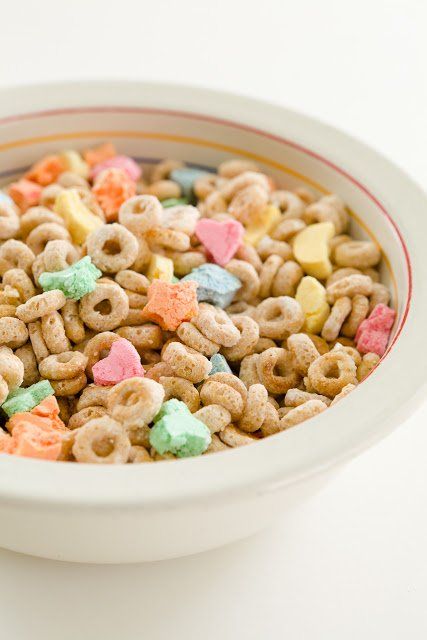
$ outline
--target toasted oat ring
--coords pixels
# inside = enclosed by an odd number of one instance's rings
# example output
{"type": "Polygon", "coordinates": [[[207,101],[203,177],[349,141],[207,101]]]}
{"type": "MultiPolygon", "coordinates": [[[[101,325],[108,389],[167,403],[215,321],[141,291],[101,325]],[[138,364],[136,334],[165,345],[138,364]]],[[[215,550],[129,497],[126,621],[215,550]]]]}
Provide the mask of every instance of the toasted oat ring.
{"type": "Polygon", "coordinates": [[[37,361],[39,363],[49,355],[49,351],[44,340],[41,327],[41,322],[39,321],[28,323],[28,328],[30,341],[37,361]]]}
{"type": "Polygon", "coordinates": [[[101,464],[118,464],[127,462],[131,446],[130,442],[125,432],[119,423],[106,416],[91,420],[77,431],[72,449],[73,454],[77,461],[81,462],[101,464]]]}
{"type": "Polygon", "coordinates": [[[257,296],[260,288],[260,280],[257,272],[253,266],[246,261],[233,259],[226,265],[226,270],[230,273],[235,276],[241,281],[242,285],[235,295],[234,300],[250,301],[257,296]]]}
{"type": "Polygon", "coordinates": [[[166,256],[172,260],[174,264],[174,273],[178,276],[184,276],[189,274],[194,269],[207,262],[205,255],[199,251],[188,251],[183,253],[172,251],[166,251],[166,256]]]}
{"type": "Polygon", "coordinates": [[[371,278],[364,275],[354,274],[342,278],[327,287],[327,300],[331,305],[339,298],[346,296],[352,298],[357,294],[369,297],[373,290],[373,284],[371,278]]]}
{"type": "Polygon", "coordinates": [[[116,273],[130,267],[136,260],[138,253],[138,242],[134,235],[125,227],[116,223],[104,225],[90,234],[87,239],[86,245],[88,254],[91,258],[93,263],[104,273],[116,273]]]}
{"type": "Polygon", "coordinates": [[[86,368],[86,373],[89,378],[93,379],[93,366],[101,359],[107,356],[113,342],[120,339],[120,336],[112,332],[107,331],[97,334],[88,341],[84,349],[84,355],[87,359],[86,368]]]}
{"type": "Polygon", "coordinates": [[[282,266],[284,264],[284,260],[280,256],[276,255],[270,255],[264,263],[259,276],[260,280],[260,286],[258,295],[262,298],[266,298],[270,296],[273,282],[279,270],[282,266]]]}
{"type": "Polygon", "coordinates": [[[271,237],[275,240],[284,241],[286,242],[291,240],[295,235],[301,231],[307,226],[303,220],[298,219],[286,219],[280,222],[271,233],[271,237]]]}
{"type": "Polygon", "coordinates": [[[8,285],[18,290],[21,300],[25,302],[35,295],[36,291],[31,279],[24,270],[16,268],[7,271],[3,276],[2,283],[4,286],[8,285]]]}
{"type": "Polygon", "coordinates": [[[228,410],[232,420],[238,420],[242,415],[244,408],[244,401],[240,392],[228,384],[217,380],[212,380],[213,376],[202,385],[200,392],[200,399],[204,405],[218,404],[228,410]]]}
{"type": "Polygon", "coordinates": [[[222,431],[227,425],[231,423],[231,413],[225,408],[218,404],[211,404],[203,407],[196,412],[195,411],[194,417],[204,423],[209,429],[212,434],[222,431]]]}
{"type": "Polygon", "coordinates": [[[294,426],[317,415],[327,409],[327,405],[319,400],[309,400],[303,404],[293,408],[282,417],[280,421],[280,430],[284,430],[294,426]]]}
{"type": "Polygon", "coordinates": [[[221,346],[210,340],[203,335],[195,325],[189,322],[183,322],[176,331],[177,335],[183,343],[204,355],[210,357],[218,352],[221,346]]]}
{"type": "Polygon", "coordinates": [[[275,347],[277,346],[275,341],[269,338],[259,338],[255,346],[255,352],[253,353],[259,354],[268,349],[268,348],[275,347]]]}
{"type": "Polygon", "coordinates": [[[3,276],[9,269],[18,268],[24,270],[27,274],[31,273],[32,264],[35,258],[34,254],[28,246],[22,242],[14,239],[9,239],[0,246],[0,275],[3,276]]]}
{"type": "Polygon", "coordinates": [[[377,245],[369,241],[351,241],[342,244],[337,247],[335,251],[335,263],[340,266],[345,267],[363,268],[372,267],[378,264],[381,259],[381,252],[377,245]]]}
{"type": "MultiPolygon", "coordinates": [[[[388,305],[390,298],[390,293],[387,287],[380,283],[374,283],[372,289],[372,293],[370,297],[369,304],[369,313],[373,310],[377,304],[381,304],[388,305]]],[[[4,277],[2,282],[5,282],[4,277]]]]}
{"type": "Polygon", "coordinates": [[[213,366],[206,357],[194,350],[179,342],[170,342],[166,347],[162,353],[162,359],[170,365],[174,375],[188,380],[193,383],[199,383],[205,380],[213,366]]]}
{"type": "MultiPolygon", "coordinates": [[[[40,199],[40,208],[53,209],[58,195],[64,191],[64,188],[60,185],[54,182],[53,184],[46,186],[42,191],[40,199]]],[[[39,207],[32,207],[27,210],[34,209],[39,207]]]]}
{"type": "Polygon", "coordinates": [[[257,165],[251,161],[243,159],[237,158],[232,158],[232,159],[223,161],[218,167],[218,175],[224,178],[231,179],[236,177],[244,173],[249,172],[258,172],[259,170],[257,165]]]}
{"type": "Polygon", "coordinates": [[[52,354],[59,354],[64,352],[70,350],[71,346],[66,334],[62,317],[57,311],[44,315],[41,319],[41,327],[44,340],[47,347],[52,354]]]}
{"type": "Polygon", "coordinates": [[[31,343],[27,342],[27,343],[15,350],[15,356],[19,358],[23,364],[24,370],[24,376],[22,385],[26,387],[31,385],[39,381],[40,377],[37,364],[37,360],[33,349],[31,343]]]}
{"type": "Polygon", "coordinates": [[[264,438],[268,436],[280,432],[280,420],[278,410],[268,401],[265,410],[264,420],[261,426],[261,433],[264,438]]]}
{"type": "Polygon", "coordinates": [[[294,192],[283,190],[279,190],[271,192],[271,202],[282,211],[283,215],[282,220],[294,219],[301,219],[305,209],[305,204],[294,192]]]}
{"type": "Polygon", "coordinates": [[[115,281],[122,287],[131,291],[139,294],[146,295],[150,282],[147,277],[135,271],[126,269],[118,272],[115,276],[115,281]]]}
{"type": "Polygon", "coordinates": [[[139,326],[122,326],[116,330],[117,335],[130,341],[140,354],[141,356],[146,351],[150,349],[161,349],[163,342],[163,335],[159,326],[154,324],[147,323],[139,326]]]}
{"type": "Polygon", "coordinates": [[[54,240],[61,240],[70,241],[70,234],[66,228],[56,222],[47,222],[35,227],[29,234],[26,239],[26,243],[35,256],[43,252],[48,242],[54,240]]]}
{"type": "Polygon", "coordinates": [[[221,352],[226,358],[228,361],[233,362],[241,360],[246,356],[252,354],[259,339],[259,328],[257,323],[250,317],[242,315],[243,316],[233,316],[232,319],[234,326],[240,331],[240,339],[233,347],[222,347],[221,352]]]}
{"type": "Polygon", "coordinates": [[[12,304],[0,304],[0,318],[7,317],[15,317],[16,306],[12,304]]]}
{"type": "Polygon", "coordinates": [[[63,292],[59,290],[51,290],[35,296],[26,301],[24,304],[18,306],[16,310],[17,317],[24,322],[28,323],[32,322],[45,315],[53,312],[63,307],[66,301],[66,298],[63,292]]]}
{"type": "Polygon", "coordinates": [[[258,242],[256,250],[257,254],[260,259],[265,260],[271,256],[275,255],[281,257],[283,262],[291,259],[293,254],[291,247],[287,242],[272,239],[270,236],[266,235],[258,242]]]}
{"type": "Polygon", "coordinates": [[[257,438],[249,434],[242,431],[234,425],[231,424],[224,428],[219,434],[219,437],[223,443],[233,448],[250,444],[257,441],[257,438]]]}
{"type": "Polygon", "coordinates": [[[294,297],[295,295],[296,289],[304,274],[302,269],[299,264],[292,260],[288,260],[279,268],[275,276],[272,284],[271,291],[273,296],[289,296],[294,297]]]}
{"type": "Polygon", "coordinates": [[[172,171],[176,169],[184,167],[184,162],[172,159],[165,159],[159,163],[154,166],[151,172],[150,177],[150,182],[157,182],[158,180],[167,179],[172,171]]]}
{"type": "Polygon", "coordinates": [[[159,382],[163,386],[165,393],[165,401],[172,398],[176,398],[183,401],[187,406],[189,410],[193,413],[200,408],[200,399],[198,391],[191,382],[182,378],[174,376],[161,376],[159,382]]]}
{"type": "Polygon", "coordinates": [[[29,334],[26,325],[20,319],[12,317],[2,317],[0,320],[0,345],[4,345],[13,349],[20,347],[26,343],[29,334]]]}
{"type": "Polygon", "coordinates": [[[287,346],[293,358],[295,368],[300,375],[306,375],[309,367],[320,355],[313,342],[308,335],[301,333],[290,335],[287,341],[287,346]]]}
{"type": "Polygon", "coordinates": [[[61,308],[61,313],[64,325],[66,337],[73,342],[77,344],[84,340],[85,336],[85,331],[84,324],[79,315],[79,311],[78,302],[74,300],[68,299],[65,305],[61,308]]]}
{"type": "Polygon", "coordinates": [[[241,260],[252,265],[257,273],[261,272],[262,264],[262,260],[256,248],[251,245],[242,243],[238,248],[234,256],[237,260],[241,260]]]}
{"type": "Polygon", "coordinates": [[[84,371],[87,363],[87,358],[82,352],[74,351],[62,352],[64,353],[50,355],[39,364],[39,370],[42,377],[52,380],[63,380],[73,378],[84,371]]]}
{"type": "Polygon", "coordinates": [[[277,348],[271,348],[259,355],[257,362],[257,367],[259,378],[270,394],[278,395],[286,393],[290,388],[298,386],[301,378],[294,368],[293,358],[291,353],[285,349],[277,348]]]}
{"type": "Polygon", "coordinates": [[[240,192],[249,186],[255,185],[267,192],[270,192],[271,184],[269,178],[264,174],[260,173],[257,171],[246,171],[225,182],[221,187],[221,192],[226,199],[230,201],[240,192]]]}
{"type": "Polygon", "coordinates": [[[172,368],[168,363],[164,362],[159,362],[152,365],[148,365],[148,366],[144,364],[144,368],[146,369],[146,377],[154,380],[159,383],[161,377],[173,377],[173,373],[172,368]]]}
{"type": "Polygon", "coordinates": [[[65,269],[77,261],[80,257],[79,253],[75,247],[69,241],[61,239],[56,239],[48,241],[43,252],[43,258],[46,271],[51,272],[59,271],[65,269]]]}
{"type": "MultiPolygon", "coordinates": [[[[337,341],[333,348],[332,347],[331,352],[333,352],[341,350],[347,353],[353,360],[356,366],[359,366],[362,360],[362,357],[358,350],[355,347],[347,345],[337,341]]],[[[338,340],[342,340],[341,336],[338,340]]]]}
{"type": "Polygon", "coordinates": [[[2,202],[0,205],[0,240],[6,240],[15,237],[18,233],[20,226],[20,220],[16,210],[12,205],[2,202]]]}
{"type": "Polygon", "coordinates": [[[148,189],[150,194],[161,200],[172,198],[179,198],[181,194],[181,189],[179,185],[175,182],[171,180],[160,180],[151,184],[148,189]]]}
{"type": "Polygon", "coordinates": [[[320,200],[308,206],[305,211],[303,217],[304,221],[308,224],[326,222],[330,222],[334,225],[336,234],[341,234],[347,228],[349,219],[344,204],[341,199],[334,195],[321,198],[320,200]]]}
{"type": "Polygon", "coordinates": [[[238,316],[245,316],[253,318],[256,307],[247,303],[243,301],[239,301],[233,303],[226,308],[226,312],[231,316],[237,317],[238,316]]]}
{"type": "Polygon", "coordinates": [[[114,386],[109,395],[107,409],[110,415],[115,419],[127,425],[136,425],[149,424],[153,419],[160,409],[165,395],[162,385],[153,380],[137,377],[126,379],[114,386]]]}
{"type": "Polygon", "coordinates": [[[151,229],[147,231],[145,236],[151,249],[158,247],[160,247],[174,251],[182,252],[187,251],[190,247],[190,237],[186,233],[172,229],[159,226],[151,229]]]}
{"type": "Polygon", "coordinates": [[[326,288],[337,282],[345,277],[352,275],[362,275],[362,272],[358,269],[350,267],[340,267],[335,270],[328,278],[326,282],[326,288]]]}
{"type": "Polygon", "coordinates": [[[352,310],[341,328],[341,332],[345,337],[353,338],[356,334],[358,327],[368,314],[369,310],[369,301],[367,297],[363,295],[357,294],[352,298],[352,310]]]}
{"type": "Polygon", "coordinates": [[[161,223],[162,206],[158,199],[152,195],[140,195],[127,199],[120,208],[118,218],[120,223],[130,231],[136,235],[143,235],[149,230],[160,225],[161,223]]]}
{"type": "Polygon", "coordinates": [[[338,337],[342,326],[345,320],[352,310],[352,300],[348,297],[341,297],[336,300],[322,329],[321,335],[326,341],[330,342],[334,340],[338,337]]]}
{"type": "Polygon", "coordinates": [[[296,407],[301,405],[311,400],[319,400],[323,402],[329,406],[331,403],[331,399],[326,396],[314,393],[310,393],[297,388],[293,388],[288,390],[285,397],[284,403],[285,407],[296,407]]]}
{"type": "Polygon", "coordinates": [[[117,328],[126,317],[129,311],[129,304],[127,296],[121,287],[114,283],[98,282],[94,291],[83,296],[79,305],[80,315],[85,324],[91,329],[102,332],[111,330],[117,328]],[[100,310],[96,309],[100,306],[100,310]]]}
{"type": "Polygon", "coordinates": [[[366,353],[362,358],[361,362],[357,368],[357,380],[360,382],[366,378],[370,373],[377,365],[380,361],[380,356],[374,353],[366,353]]]}
{"type": "Polygon", "coordinates": [[[78,411],[91,406],[101,406],[107,409],[108,398],[112,387],[104,386],[99,386],[92,383],[85,387],[80,396],[77,402],[76,409],[78,411]]]}
{"type": "Polygon", "coordinates": [[[240,332],[234,325],[230,318],[224,310],[204,303],[199,304],[199,314],[191,321],[208,339],[223,346],[231,347],[237,344],[240,338],[240,332]]]}
{"type": "MultiPolygon", "coordinates": [[[[6,383],[8,390],[6,397],[9,392],[21,386],[24,378],[24,366],[21,360],[13,352],[11,348],[4,346],[0,346],[0,379],[3,379],[6,383]]],[[[3,398],[0,403],[1,404],[6,398],[3,398]]]]}
{"type": "Polygon", "coordinates": [[[72,430],[78,429],[83,426],[88,422],[93,419],[102,417],[108,415],[107,411],[104,407],[95,405],[84,408],[73,414],[68,421],[68,428],[72,430]]]}
{"type": "Polygon", "coordinates": [[[266,407],[268,403],[268,392],[264,385],[260,384],[254,384],[249,387],[247,397],[246,405],[239,423],[239,427],[242,431],[250,433],[254,432],[261,428],[266,416],[266,407]]]}
{"type": "Polygon", "coordinates": [[[136,464],[145,463],[150,463],[154,461],[150,454],[148,450],[144,447],[140,445],[132,445],[129,452],[128,461],[130,463],[136,464]]]}
{"type": "Polygon", "coordinates": [[[295,299],[287,296],[282,296],[275,298],[268,298],[261,302],[256,310],[255,319],[258,323],[260,328],[260,336],[279,340],[287,337],[287,334],[296,333],[301,329],[305,320],[305,317],[300,305],[295,299]]]}
{"type": "Polygon", "coordinates": [[[250,385],[259,383],[260,381],[257,368],[257,363],[259,358],[259,354],[253,354],[243,358],[240,366],[239,377],[248,389],[250,385]]]}
{"type": "Polygon", "coordinates": [[[356,380],[356,366],[352,357],[342,350],[338,350],[322,355],[310,365],[307,376],[308,381],[315,392],[330,397],[334,397],[348,384],[354,384],[356,380]]]}
{"type": "Polygon", "coordinates": [[[73,378],[61,380],[49,380],[54,390],[55,395],[59,397],[71,396],[76,394],[80,392],[86,386],[87,382],[87,378],[84,372],[82,372],[73,378]]]}
{"type": "Polygon", "coordinates": [[[333,406],[342,399],[348,395],[352,391],[356,388],[356,384],[348,384],[342,389],[340,393],[335,396],[335,397],[332,401],[330,406],[332,407],[333,406]]]}

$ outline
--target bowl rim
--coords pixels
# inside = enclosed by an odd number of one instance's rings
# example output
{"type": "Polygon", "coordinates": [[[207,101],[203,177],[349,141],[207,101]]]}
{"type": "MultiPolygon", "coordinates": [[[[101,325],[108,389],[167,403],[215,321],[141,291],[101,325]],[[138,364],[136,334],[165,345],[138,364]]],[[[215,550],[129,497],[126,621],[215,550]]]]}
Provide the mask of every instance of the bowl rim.
{"type": "Polygon", "coordinates": [[[0,127],[6,116],[15,114],[17,104],[31,104],[31,113],[53,109],[95,106],[100,103],[115,106],[149,106],[191,113],[195,111],[231,122],[235,121],[267,133],[287,138],[289,130],[293,130],[292,139],[335,164],[345,167],[345,173],[370,189],[381,203],[378,192],[388,199],[387,210],[403,211],[403,206],[412,213],[398,224],[409,248],[413,271],[413,290],[410,307],[403,330],[381,366],[371,374],[368,384],[361,385],[341,404],[293,429],[274,435],[251,446],[201,457],[149,465],[120,465],[116,466],[82,465],[0,456],[0,501],[25,503],[29,506],[54,505],[60,508],[65,506],[126,508],[139,505],[147,508],[172,507],[191,501],[232,499],[243,494],[264,493],[278,490],[342,463],[386,436],[398,423],[410,415],[421,401],[427,380],[427,366],[418,343],[422,337],[423,319],[427,311],[427,293],[423,283],[423,239],[427,233],[427,195],[400,168],[366,145],[345,133],[312,117],[269,102],[228,92],[180,84],[119,80],[89,81],[82,82],[52,83],[0,88],[0,127]]]}

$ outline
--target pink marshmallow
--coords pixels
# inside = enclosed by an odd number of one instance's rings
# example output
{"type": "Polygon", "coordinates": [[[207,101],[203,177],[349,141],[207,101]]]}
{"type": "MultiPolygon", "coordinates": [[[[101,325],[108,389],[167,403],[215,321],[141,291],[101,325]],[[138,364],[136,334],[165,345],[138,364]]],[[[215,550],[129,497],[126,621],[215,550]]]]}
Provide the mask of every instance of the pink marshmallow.
{"type": "Polygon", "coordinates": [[[90,177],[93,181],[104,169],[113,168],[121,169],[126,172],[130,179],[136,182],[140,178],[142,171],[140,167],[132,158],[121,155],[117,155],[102,162],[95,165],[91,170],[90,177]]]}
{"type": "Polygon", "coordinates": [[[242,242],[244,232],[244,228],[240,222],[233,220],[218,221],[206,218],[203,218],[196,223],[195,234],[207,250],[215,263],[223,267],[232,259],[242,242]]]}
{"type": "Polygon", "coordinates": [[[389,307],[383,304],[378,304],[373,310],[368,318],[363,321],[359,326],[355,337],[357,349],[362,353],[373,352],[380,356],[384,355],[389,339],[396,315],[395,311],[389,307]]]}
{"type": "Polygon", "coordinates": [[[132,377],[144,377],[145,371],[140,361],[140,357],[136,349],[128,340],[122,338],[112,343],[109,354],[107,357],[97,362],[93,367],[94,384],[104,386],[113,385],[125,379],[132,377]]]}

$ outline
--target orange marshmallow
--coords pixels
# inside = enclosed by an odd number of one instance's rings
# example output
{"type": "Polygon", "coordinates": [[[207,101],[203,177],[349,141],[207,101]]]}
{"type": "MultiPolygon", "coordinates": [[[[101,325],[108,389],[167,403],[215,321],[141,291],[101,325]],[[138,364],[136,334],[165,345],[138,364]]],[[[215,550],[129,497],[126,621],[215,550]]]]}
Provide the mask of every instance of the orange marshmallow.
{"type": "Polygon", "coordinates": [[[42,187],[38,184],[25,178],[23,178],[11,184],[8,191],[9,195],[20,209],[23,213],[30,207],[38,204],[42,193],[42,187]]]}
{"type": "Polygon", "coordinates": [[[135,195],[136,191],[136,186],[134,181],[130,179],[127,173],[121,169],[112,168],[103,170],[96,178],[92,191],[98,203],[104,211],[107,221],[109,222],[117,220],[119,208],[127,200],[135,195]]]}
{"type": "Polygon", "coordinates": [[[26,179],[33,181],[43,186],[46,186],[55,182],[59,175],[65,170],[65,166],[61,158],[57,155],[49,155],[36,162],[30,169],[25,176],[26,179]]]}
{"type": "Polygon", "coordinates": [[[198,314],[197,288],[198,284],[194,281],[190,281],[174,283],[168,283],[157,279],[152,282],[147,292],[148,302],[140,313],[143,320],[151,320],[160,325],[162,329],[167,330],[175,331],[183,321],[189,321],[198,314]]]}
{"type": "Polygon", "coordinates": [[[42,428],[29,421],[21,424],[15,428],[11,439],[13,444],[10,453],[18,456],[52,460],[58,459],[62,449],[62,438],[60,433],[51,429],[42,428]]]}
{"type": "Polygon", "coordinates": [[[116,149],[112,143],[105,143],[96,147],[85,150],[82,155],[87,164],[91,167],[104,161],[109,159],[117,155],[116,149]]]}

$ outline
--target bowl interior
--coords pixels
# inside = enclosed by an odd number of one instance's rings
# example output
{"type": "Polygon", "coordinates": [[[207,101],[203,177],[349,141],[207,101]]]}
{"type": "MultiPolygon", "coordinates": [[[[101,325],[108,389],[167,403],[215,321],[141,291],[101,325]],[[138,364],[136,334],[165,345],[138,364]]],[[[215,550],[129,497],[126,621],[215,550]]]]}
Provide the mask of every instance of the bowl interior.
{"type": "Polygon", "coordinates": [[[394,222],[366,185],[323,156],[289,138],[284,138],[241,124],[191,112],[182,112],[151,108],[93,107],[54,110],[9,117],[0,121],[3,142],[0,146],[0,180],[3,185],[26,170],[32,162],[44,155],[66,148],[82,149],[109,139],[115,143],[120,153],[124,153],[147,165],[155,163],[166,157],[182,160],[192,166],[212,171],[223,160],[233,157],[244,157],[255,161],[285,189],[303,185],[311,188],[319,195],[334,192],[340,195],[349,207],[351,215],[351,233],[358,238],[371,238],[381,247],[384,258],[382,262],[382,278],[391,290],[392,303],[399,314],[393,331],[396,338],[405,313],[409,293],[407,257],[401,236],[394,222]]]}

